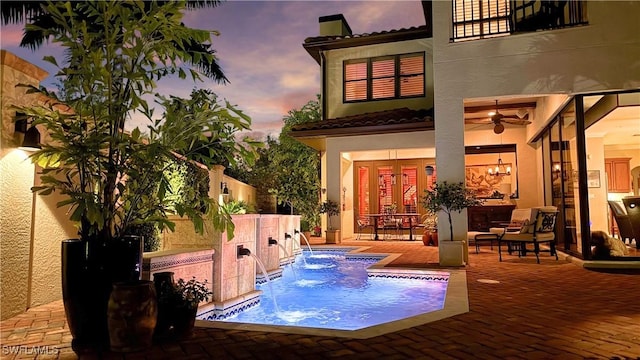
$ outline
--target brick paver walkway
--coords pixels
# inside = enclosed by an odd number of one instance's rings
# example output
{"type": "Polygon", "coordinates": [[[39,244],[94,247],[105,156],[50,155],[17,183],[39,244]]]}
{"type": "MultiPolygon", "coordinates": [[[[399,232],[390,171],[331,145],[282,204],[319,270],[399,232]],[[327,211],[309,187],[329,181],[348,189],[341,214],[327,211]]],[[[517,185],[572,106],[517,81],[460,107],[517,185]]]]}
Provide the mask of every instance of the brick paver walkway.
{"type": "MultiPolygon", "coordinates": [[[[504,262],[498,262],[497,254],[484,246],[480,254],[471,253],[467,272],[470,312],[450,318],[385,335],[363,340],[302,335],[197,328],[194,337],[186,341],[155,345],[150,351],[123,355],[111,353],[81,356],[90,359],[301,359],[307,360],[339,358],[350,359],[640,359],[640,273],[608,273],[585,270],[573,264],[555,260],[546,254],[541,255],[541,264],[536,264],[534,257],[507,256],[504,262]],[[494,284],[481,281],[485,279],[500,281],[494,284]]],[[[70,348],[70,335],[67,330],[61,301],[28,310],[27,312],[1,323],[2,359],[76,359],[70,348]],[[44,353],[37,356],[32,353],[34,349],[44,353]],[[19,356],[10,352],[20,349],[19,356]]],[[[403,252],[393,265],[408,267],[432,267],[437,258],[435,249],[408,242],[357,242],[358,245],[372,246],[372,252],[403,252]]]]}

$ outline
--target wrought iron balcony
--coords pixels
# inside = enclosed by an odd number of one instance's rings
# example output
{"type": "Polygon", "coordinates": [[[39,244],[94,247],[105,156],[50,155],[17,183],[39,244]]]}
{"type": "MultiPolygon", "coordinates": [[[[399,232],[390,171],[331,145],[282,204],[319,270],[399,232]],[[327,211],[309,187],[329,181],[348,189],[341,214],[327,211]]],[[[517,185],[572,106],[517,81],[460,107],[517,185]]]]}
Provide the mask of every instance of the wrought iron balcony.
{"type": "Polygon", "coordinates": [[[587,1],[581,0],[546,1],[539,0],[452,0],[453,36],[451,41],[457,41],[479,39],[520,33],[563,28],[587,24],[586,7],[587,1]]]}

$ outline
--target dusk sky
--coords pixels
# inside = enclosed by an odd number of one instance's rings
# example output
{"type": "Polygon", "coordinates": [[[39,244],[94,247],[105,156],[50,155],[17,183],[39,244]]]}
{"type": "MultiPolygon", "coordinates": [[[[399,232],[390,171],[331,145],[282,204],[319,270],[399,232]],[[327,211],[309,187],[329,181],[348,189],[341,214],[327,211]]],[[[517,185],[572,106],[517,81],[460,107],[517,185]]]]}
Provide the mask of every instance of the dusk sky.
{"type": "MultiPolygon", "coordinates": [[[[221,36],[213,37],[212,41],[223,70],[230,82],[224,86],[209,80],[200,83],[184,80],[167,79],[159,84],[158,93],[187,97],[193,88],[210,88],[221,98],[229,100],[252,118],[252,137],[259,139],[268,134],[277,135],[282,127],[282,118],[289,110],[303,106],[320,92],[320,67],[302,47],[305,38],[319,35],[318,17],[341,13],[345,16],[354,34],[359,34],[424,25],[424,19],[420,1],[228,1],[215,8],[186,12],[185,23],[192,27],[219,31],[221,36]]],[[[56,69],[41,59],[47,55],[52,55],[62,62],[62,51],[48,43],[35,52],[18,46],[22,32],[22,25],[2,26],[1,33],[1,47],[53,74],[56,69]]],[[[53,80],[51,75],[42,85],[52,88],[53,80]]]]}

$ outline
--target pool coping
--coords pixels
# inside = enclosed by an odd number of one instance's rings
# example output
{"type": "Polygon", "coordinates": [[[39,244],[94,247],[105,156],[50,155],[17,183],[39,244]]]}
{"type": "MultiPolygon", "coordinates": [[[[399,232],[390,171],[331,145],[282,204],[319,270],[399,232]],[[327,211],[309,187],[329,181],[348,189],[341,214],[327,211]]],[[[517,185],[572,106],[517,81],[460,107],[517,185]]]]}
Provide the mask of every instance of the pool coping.
{"type": "Polygon", "coordinates": [[[341,337],[359,339],[365,339],[398,331],[433,322],[469,312],[469,308],[466,271],[454,269],[439,270],[415,268],[384,267],[402,255],[397,253],[369,253],[365,251],[371,247],[364,246],[360,247],[343,247],[322,245],[320,246],[312,246],[312,249],[327,250],[334,249],[338,250],[351,249],[347,254],[380,257],[379,261],[369,267],[367,271],[371,273],[379,272],[422,275],[440,273],[449,273],[448,285],[443,309],[365,328],[356,330],[342,330],[307,327],[237,323],[206,320],[196,320],[196,326],[206,328],[214,328],[232,330],[257,331],[294,334],[320,336],[341,337]]]}

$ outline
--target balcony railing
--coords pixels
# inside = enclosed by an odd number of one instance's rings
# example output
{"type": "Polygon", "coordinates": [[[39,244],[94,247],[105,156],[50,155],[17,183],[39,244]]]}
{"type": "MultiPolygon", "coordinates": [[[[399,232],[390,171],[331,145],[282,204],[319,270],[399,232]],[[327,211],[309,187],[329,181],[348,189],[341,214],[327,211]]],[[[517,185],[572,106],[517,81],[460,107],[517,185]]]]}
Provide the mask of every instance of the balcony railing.
{"type": "Polygon", "coordinates": [[[457,41],[477,39],[501,36],[517,33],[564,28],[587,24],[586,7],[586,1],[581,0],[548,1],[536,0],[452,0],[453,36],[452,41],[457,41]]]}

